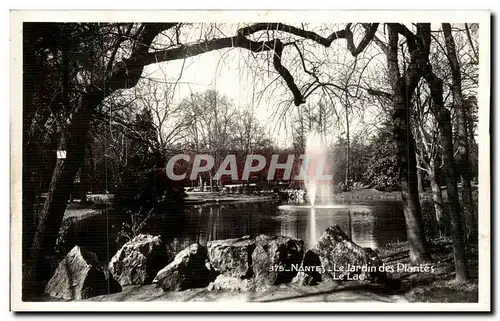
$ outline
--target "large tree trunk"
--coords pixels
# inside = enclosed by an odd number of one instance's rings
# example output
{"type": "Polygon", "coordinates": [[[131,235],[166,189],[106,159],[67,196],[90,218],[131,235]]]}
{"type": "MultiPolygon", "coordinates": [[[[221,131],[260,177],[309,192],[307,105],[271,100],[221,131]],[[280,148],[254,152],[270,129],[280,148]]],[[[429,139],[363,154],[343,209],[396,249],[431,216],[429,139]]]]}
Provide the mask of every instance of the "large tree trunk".
{"type": "Polygon", "coordinates": [[[417,178],[417,168],[415,144],[410,125],[410,113],[411,99],[418,83],[421,77],[421,68],[417,67],[419,66],[421,58],[418,51],[412,53],[412,61],[401,77],[399,72],[397,50],[398,36],[395,30],[389,25],[389,44],[387,52],[387,59],[389,70],[389,77],[393,91],[393,102],[394,110],[393,114],[394,138],[397,145],[401,185],[401,192],[407,231],[407,235],[410,251],[410,260],[414,263],[424,263],[430,261],[430,257],[423,227],[423,223],[419,198],[417,178]]]}
{"type": "Polygon", "coordinates": [[[465,248],[463,222],[459,201],[457,183],[457,176],[454,164],[453,155],[453,137],[450,112],[444,107],[443,100],[443,82],[430,71],[425,76],[431,88],[432,101],[431,110],[437,119],[440,132],[440,136],[443,152],[443,156],[444,170],[446,174],[447,186],[447,194],[449,210],[451,222],[456,274],[457,281],[465,281],[467,278],[467,269],[465,257],[465,248]]]}
{"type": "Polygon", "coordinates": [[[467,113],[462,94],[460,65],[457,56],[455,43],[451,30],[451,26],[448,22],[442,24],[445,40],[447,55],[450,65],[452,77],[452,93],[457,120],[458,144],[458,162],[457,171],[461,178],[462,188],[462,198],[466,221],[468,229],[467,235],[472,238],[477,238],[477,218],[473,206],[471,184],[470,166],[469,159],[469,144],[467,122],[467,113]]]}
{"type": "Polygon", "coordinates": [[[415,153],[415,144],[413,136],[409,127],[409,104],[413,91],[411,87],[407,86],[404,78],[401,78],[394,96],[395,100],[393,120],[394,126],[394,135],[397,146],[401,185],[401,192],[407,229],[407,234],[410,250],[410,260],[414,263],[422,263],[430,261],[424,230],[418,191],[416,158],[415,153]]]}
{"type": "Polygon", "coordinates": [[[55,243],[59,230],[67,205],[68,200],[73,188],[75,176],[84,158],[85,144],[88,134],[91,116],[94,107],[102,101],[103,97],[102,92],[93,92],[86,95],[82,100],[81,105],[73,116],[72,123],[66,132],[63,128],[63,135],[61,139],[60,148],[66,150],[66,158],[58,158],[53,174],[45,202],[39,216],[39,221],[33,241],[30,257],[32,261],[34,270],[33,275],[36,281],[46,281],[49,276],[49,266],[45,258],[53,256],[55,243]]]}
{"type": "Polygon", "coordinates": [[[430,182],[432,191],[433,201],[435,213],[436,222],[440,236],[446,235],[446,227],[444,206],[441,188],[438,182],[437,176],[437,172],[434,160],[432,158],[429,163],[430,170],[429,177],[430,182]]]}

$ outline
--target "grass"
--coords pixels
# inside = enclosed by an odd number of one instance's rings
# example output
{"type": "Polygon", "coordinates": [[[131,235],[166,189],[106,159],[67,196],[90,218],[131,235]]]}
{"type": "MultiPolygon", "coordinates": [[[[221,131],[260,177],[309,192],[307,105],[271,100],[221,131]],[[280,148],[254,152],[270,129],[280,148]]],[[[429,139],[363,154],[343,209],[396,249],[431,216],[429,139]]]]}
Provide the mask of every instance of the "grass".
{"type": "Polygon", "coordinates": [[[356,197],[369,199],[374,198],[393,198],[395,199],[400,197],[401,193],[400,191],[394,191],[390,192],[384,191],[380,191],[373,188],[357,188],[350,191],[340,192],[334,194],[334,196],[341,197],[351,197],[356,198],[356,197]]]}
{"type": "Polygon", "coordinates": [[[440,280],[426,286],[418,286],[404,296],[411,302],[443,303],[451,303],[464,302],[477,303],[479,298],[478,295],[478,287],[477,282],[458,282],[454,280],[440,280]]]}
{"type": "MultiPolygon", "coordinates": [[[[401,288],[397,291],[402,295],[410,302],[434,302],[438,303],[457,302],[478,302],[478,250],[477,245],[468,246],[466,250],[466,257],[468,258],[469,280],[466,282],[459,282],[455,281],[455,272],[453,252],[453,246],[450,238],[438,238],[430,240],[429,244],[432,261],[430,264],[434,269],[433,273],[403,272],[391,273],[389,277],[401,280],[401,288]]],[[[395,266],[398,264],[410,264],[409,257],[408,242],[400,242],[398,243],[389,244],[382,248],[377,250],[383,262],[395,266]]]]}

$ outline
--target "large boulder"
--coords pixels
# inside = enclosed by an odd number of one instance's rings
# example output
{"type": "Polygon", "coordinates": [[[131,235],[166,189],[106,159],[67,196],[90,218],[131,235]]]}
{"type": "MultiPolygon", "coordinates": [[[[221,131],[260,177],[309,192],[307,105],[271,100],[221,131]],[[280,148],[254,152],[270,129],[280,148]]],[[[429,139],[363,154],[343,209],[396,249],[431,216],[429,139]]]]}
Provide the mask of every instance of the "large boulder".
{"type": "Polygon", "coordinates": [[[385,272],[380,272],[381,263],[374,251],[365,249],[355,244],[342,230],[338,225],[333,225],[327,229],[318,241],[313,251],[317,254],[324,269],[323,279],[336,280],[354,280],[378,282],[386,277],[385,272]]]}
{"type": "Polygon", "coordinates": [[[252,253],[255,248],[255,241],[248,236],[246,236],[241,238],[211,241],[207,243],[208,253],[209,258],[212,265],[215,270],[220,273],[231,277],[242,278],[250,278],[252,275],[252,253]]]}
{"type": "Polygon", "coordinates": [[[301,263],[303,255],[303,241],[284,236],[274,236],[260,235],[255,238],[256,247],[252,254],[252,263],[255,283],[259,286],[264,285],[275,285],[290,282],[297,273],[296,269],[301,263]]]}
{"type": "Polygon", "coordinates": [[[159,284],[164,291],[179,291],[191,288],[205,287],[214,279],[214,275],[207,260],[207,249],[202,245],[195,243],[184,249],[175,256],[174,260],[158,272],[153,282],[159,284]]]}
{"type": "Polygon", "coordinates": [[[96,254],[78,246],[75,246],[58,265],[54,274],[45,287],[45,293],[51,296],[67,300],[79,300],[88,298],[99,295],[120,292],[122,287],[105,271],[99,262],[96,254]]]}
{"type": "Polygon", "coordinates": [[[135,237],[124,245],[112,258],[109,264],[109,270],[117,281],[123,286],[128,285],[142,285],[151,283],[158,271],[168,263],[165,247],[162,242],[160,236],[146,235],[142,234],[135,237]]]}

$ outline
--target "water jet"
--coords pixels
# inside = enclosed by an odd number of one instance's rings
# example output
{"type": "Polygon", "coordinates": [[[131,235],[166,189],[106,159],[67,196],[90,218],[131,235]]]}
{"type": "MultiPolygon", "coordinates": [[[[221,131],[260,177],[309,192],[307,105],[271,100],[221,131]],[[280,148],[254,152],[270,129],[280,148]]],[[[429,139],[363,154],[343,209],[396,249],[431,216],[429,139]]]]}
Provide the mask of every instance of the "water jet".
{"type": "MultiPolygon", "coordinates": [[[[328,147],[323,135],[316,131],[312,131],[308,136],[306,141],[305,156],[301,171],[305,173],[303,177],[307,200],[307,204],[284,204],[278,207],[281,210],[297,213],[306,212],[308,216],[309,242],[308,246],[311,248],[316,244],[318,237],[316,229],[317,225],[317,221],[328,215],[335,217],[335,209],[342,210],[349,209],[349,229],[351,229],[351,212],[359,213],[366,212],[371,212],[370,207],[365,205],[345,204],[336,204],[333,200],[333,177],[325,175],[324,173],[328,166],[328,158],[329,154],[328,147]]],[[[349,235],[353,236],[350,230],[349,235]]]]}

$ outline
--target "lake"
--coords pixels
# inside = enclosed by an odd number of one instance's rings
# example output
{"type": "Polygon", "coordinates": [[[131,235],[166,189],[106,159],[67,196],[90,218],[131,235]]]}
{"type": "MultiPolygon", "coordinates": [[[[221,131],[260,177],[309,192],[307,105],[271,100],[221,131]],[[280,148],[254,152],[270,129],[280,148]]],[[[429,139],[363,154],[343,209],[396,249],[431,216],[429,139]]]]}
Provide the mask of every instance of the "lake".
{"type": "Polygon", "coordinates": [[[406,230],[402,206],[400,201],[377,201],[345,203],[346,208],[318,208],[314,210],[308,208],[280,209],[281,202],[269,201],[188,206],[172,209],[166,213],[155,216],[148,224],[145,231],[155,234],[161,234],[176,252],[195,242],[205,244],[209,241],[221,239],[236,238],[247,235],[254,236],[259,234],[282,235],[303,239],[306,248],[311,248],[327,228],[336,223],[349,235],[355,243],[363,247],[379,248],[391,242],[406,240],[406,230]]]}
{"type": "MultiPolygon", "coordinates": [[[[246,235],[255,236],[261,234],[289,236],[303,240],[306,249],[312,248],[327,228],[336,223],[360,246],[375,249],[382,247],[389,243],[406,240],[406,227],[401,202],[397,200],[335,201],[337,208],[303,208],[297,208],[292,204],[285,204],[276,200],[254,201],[191,205],[171,205],[164,212],[155,214],[146,223],[141,233],[147,233],[161,236],[168,246],[168,251],[173,254],[196,242],[206,245],[207,241],[242,237],[246,235]]],[[[120,235],[123,223],[130,220],[129,216],[118,213],[114,215],[103,210],[101,215],[97,215],[85,224],[78,224],[68,231],[65,245],[57,252],[63,256],[75,245],[80,245],[96,253],[101,260],[108,261],[128,239],[120,235]]],[[[422,204],[424,213],[433,210],[429,202],[422,204]]]]}

